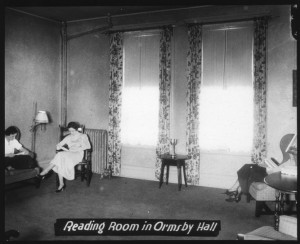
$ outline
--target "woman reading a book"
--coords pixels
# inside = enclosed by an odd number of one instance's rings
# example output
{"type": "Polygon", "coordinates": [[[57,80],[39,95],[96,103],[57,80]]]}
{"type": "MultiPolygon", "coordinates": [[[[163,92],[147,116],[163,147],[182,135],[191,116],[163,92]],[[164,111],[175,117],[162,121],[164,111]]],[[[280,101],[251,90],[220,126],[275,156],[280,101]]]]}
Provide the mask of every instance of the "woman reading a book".
{"type": "Polygon", "coordinates": [[[29,169],[37,167],[37,163],[34,159],[34,154],[24,147],[23,146],[16,138],[16,137],[19,133],[19,129],[18,128],[14,126],[9,126],[5,131],[5,166],[6,170],[19,169],[29,169]]]}
{"type": "Polygon", "coordinates": [[[74,167],[80,162],[82,161],[84,154],[84,150],[92,148],[91,147],[89,140],[86,134],[79,132],[80,125],[75,122],[70,122],[67,127],[70,134],[64,138],[61,142],[57,144],[56,149],[61,152],[58,152],[50,163],[48,167],[43,170],[38,177],[42,179],[46,176],[51,169],[58,174],[59,182],[59,186],[56,192],[58,193],[64,190],[65,187],[64,182],[64,178],[68,180],[74,180],[75,176],[75,171],[74,167]]]}

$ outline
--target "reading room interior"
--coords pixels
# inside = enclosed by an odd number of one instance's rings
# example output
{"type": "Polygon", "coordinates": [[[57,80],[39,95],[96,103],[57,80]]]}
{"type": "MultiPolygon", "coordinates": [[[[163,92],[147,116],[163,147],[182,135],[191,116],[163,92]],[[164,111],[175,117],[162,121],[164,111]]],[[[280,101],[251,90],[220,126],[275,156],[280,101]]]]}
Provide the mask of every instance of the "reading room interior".
{"type": "Polygon", "coordinates": [[[95,5],[33,6],[25,3],[21,6],[5,5],[4,35],[5,39],[5,179],[4,204],[5,239],[19,241],[100,240],[297,240],[297,29],[295,23],[299,20],[297,4],[265,5],[180,5],[108,6],[95,5]],[[98,234],[94,231],[67,233],[54,224],[60,219],[138,219],[158,221],[219,221],[215,231],[172,232],[156,230],[147,235],[128,232],[124,235],[98,234]]]}

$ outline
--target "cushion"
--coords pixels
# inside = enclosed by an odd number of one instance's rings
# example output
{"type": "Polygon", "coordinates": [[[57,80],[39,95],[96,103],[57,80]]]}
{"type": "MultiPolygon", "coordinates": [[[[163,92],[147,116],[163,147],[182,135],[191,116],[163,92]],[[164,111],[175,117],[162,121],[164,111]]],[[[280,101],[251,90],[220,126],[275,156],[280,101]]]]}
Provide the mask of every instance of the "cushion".
{"type": "Polygon", "coordinates": [[[281,215],[280,217],[279,232],[281,232],[285,234],[290,235],[296,238],[297,238],[297,218],[290,216],[285,215],[281,215]]]}
{"type": "Polygon", "coordinates": [[[5,184],[9,184],[25,180],[33,178],[38,174],[39,174],[40,171],[38,167],[37,167],[33,169],[16,169],[10,170],[5,172],[5,184]]]}
{"type": "Polygon", "coordinates": [[[262,238],[266,238],[274,240],[296,240],[298,239],[290,235],[285,234],[275,230],[274,227],[268,226],[264,226],[246,234],[245,236],[245,240],[250,240],[249,238],[253,237],[257,238],[258,237],[262,238]]]}
{"type": "Polygon", "coordinates": [[[269,186],[264,183],[260,182],[254,182],[250,185],[249,190],[250,195],[256,200],[259,201],[275,201],[276,199],[275,194],[276,190],[273,188],[269,186]]]}

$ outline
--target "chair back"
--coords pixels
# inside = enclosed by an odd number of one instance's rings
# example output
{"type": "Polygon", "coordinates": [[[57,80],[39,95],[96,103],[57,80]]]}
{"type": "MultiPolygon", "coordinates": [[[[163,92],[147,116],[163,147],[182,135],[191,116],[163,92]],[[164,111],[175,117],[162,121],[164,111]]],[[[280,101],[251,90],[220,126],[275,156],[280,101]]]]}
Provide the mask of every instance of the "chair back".
{"type": "MultiPolygon", "coordinates": [[[[59,125],[60,130],[60,134],[59,139],[60,141],[66,137],[66,136],[70,134],[70,133],[67,127],[59,125]]],[[[85,125],[81,125],[80,123],[80,128],[79,126],[78,130],[80,133],[84,133],[85,129],[85,125]]]]}
{"type": "Polygon", "coordinates": [[[295,134],[287,134],[283,136],[280,142],[280,148],[283,155],[283,158],[280,164],[281,164],[289,160],[290,158],[290,154],[286,152],[286,150],[294,135],[295,134]]]}

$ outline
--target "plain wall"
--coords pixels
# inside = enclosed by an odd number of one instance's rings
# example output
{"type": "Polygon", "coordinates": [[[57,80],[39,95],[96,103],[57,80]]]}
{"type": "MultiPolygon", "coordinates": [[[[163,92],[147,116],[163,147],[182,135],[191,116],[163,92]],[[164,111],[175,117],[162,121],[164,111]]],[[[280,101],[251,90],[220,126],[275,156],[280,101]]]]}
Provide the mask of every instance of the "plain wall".
{"type": "Polygon", "coordinates": [[[42,132],[40,127],[38,127],[36,138],[36,148],[37,158],[39,162],[51,159],[55,153],[55,145],[58,140],[58,124],[60,112],[60,24],[20,13],[7,9],[5,19],[5,128],[12,125],[17,126],[21,131],[21,138],[20,142],[30,150],[32,136],[30,130],[32,123],[34,114],[33,103],[37,101],[37,110],[46,110],[51,116],[51,123],[46,127],[46,131],[42,132]]]}
{"type": "Polygon", "coordinates": [[[77,121],[85,125],[86,128],[99,129],[108,129],[108,123],[109,75],[109,36],[98,33],[83,36],[69,40],[68,47],[67,92],[67,121],[77,121]]]}

